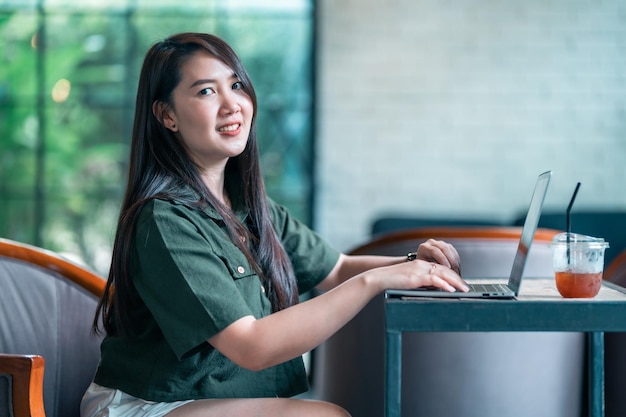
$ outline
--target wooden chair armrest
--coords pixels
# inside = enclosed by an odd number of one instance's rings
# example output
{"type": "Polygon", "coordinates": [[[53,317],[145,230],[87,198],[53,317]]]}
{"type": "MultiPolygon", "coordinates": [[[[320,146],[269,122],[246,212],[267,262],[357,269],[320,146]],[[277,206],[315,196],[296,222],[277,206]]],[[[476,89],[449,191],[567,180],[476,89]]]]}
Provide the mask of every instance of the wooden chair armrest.
{"type": "Polygon", "coordinates": [[[21,260],[28,263],[38,265],[48,270],[54,270],[73,282],[78,284],[98,297],[102,296],[104,292],[106,284],[106,280],[83,267],[73,263],[61,257],[56,253],[40,248],[7,239],[0,238],[0,256],[21,260]]]}
{"type": "Polygon", "coordinates": [[[8,374],[12,376],[12,396],[14,417],[45,417],[45,413],[43,403],[43,390],[44,358],[40,356],[34,355],[0,354],[0,374],[8,374]]]}

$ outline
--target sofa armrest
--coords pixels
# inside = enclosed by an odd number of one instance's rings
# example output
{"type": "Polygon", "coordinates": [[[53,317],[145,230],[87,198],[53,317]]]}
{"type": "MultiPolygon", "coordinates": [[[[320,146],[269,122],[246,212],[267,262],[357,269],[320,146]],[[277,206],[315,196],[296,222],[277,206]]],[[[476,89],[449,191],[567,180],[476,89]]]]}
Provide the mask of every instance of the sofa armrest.
{"type": "Polygon", "coordinates": [[[13,413],[14,417],[45,417],[43,401],[43,391],[44,357],[32,355],[4,354],[0,353],[0,374],[7,374],[11,376],[12,384],[12,397],[13,413]]]}

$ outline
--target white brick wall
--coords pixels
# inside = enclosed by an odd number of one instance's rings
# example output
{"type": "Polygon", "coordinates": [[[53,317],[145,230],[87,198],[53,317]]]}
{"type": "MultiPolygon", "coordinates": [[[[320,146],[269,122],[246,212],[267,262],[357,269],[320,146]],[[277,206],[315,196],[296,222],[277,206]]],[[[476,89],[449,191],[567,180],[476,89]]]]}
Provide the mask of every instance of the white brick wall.
{"type": "Polygon", "coordinates": [[[410,215],[489,216],[505,222],[526,209],[536,176],[546,168],[555,171],[546,204],[546,209],[565,209],[577,181],[582,181],[575,208],[626,209],[626,1],[548,0],[511,1],[479,0],[470,2],[458,0],[319,0],[318,188],[316,229],[340,250],[347,250],[367,239],[371,222],[379,215],[392,212],[410,215]]]}

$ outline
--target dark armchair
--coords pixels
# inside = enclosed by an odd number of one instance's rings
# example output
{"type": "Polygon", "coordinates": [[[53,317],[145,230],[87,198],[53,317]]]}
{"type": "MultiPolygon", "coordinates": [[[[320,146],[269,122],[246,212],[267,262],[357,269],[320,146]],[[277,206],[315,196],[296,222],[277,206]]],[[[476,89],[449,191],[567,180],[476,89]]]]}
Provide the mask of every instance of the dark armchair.
{"type": "Polygon", "coordinates": [[[98,362],[100,338],[93,335],[90,328],[98,299],[104,291],[105,280],[83,267],[69,261],[52,252],[6,239],[0,240],[0,415],[19,417],[78,417],[81,397],[91,380],[98,362]]]}

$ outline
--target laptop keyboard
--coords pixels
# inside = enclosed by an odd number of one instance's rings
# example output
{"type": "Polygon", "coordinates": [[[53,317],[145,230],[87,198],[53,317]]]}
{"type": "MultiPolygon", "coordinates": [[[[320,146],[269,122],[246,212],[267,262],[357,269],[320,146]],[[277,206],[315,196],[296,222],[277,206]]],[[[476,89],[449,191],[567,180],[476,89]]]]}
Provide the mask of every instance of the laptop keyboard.
{"type": "Polygon", "coordinates": [[[474,292],[485,293],[491,293],[495,292],[502,293],[502,292],[507,293],[511,291],[507,286],[500,284],[471,284],[470,287],[470,291],[474,292]]]}

